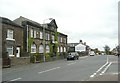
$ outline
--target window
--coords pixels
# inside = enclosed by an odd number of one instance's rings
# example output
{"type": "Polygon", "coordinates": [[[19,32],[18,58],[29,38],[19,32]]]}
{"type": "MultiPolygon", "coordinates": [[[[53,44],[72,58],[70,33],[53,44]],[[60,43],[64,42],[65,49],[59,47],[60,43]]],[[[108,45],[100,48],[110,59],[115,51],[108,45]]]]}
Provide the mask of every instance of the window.
{"type": "Polygon", "coordinates": [[[63,51],[63,47],[61,45],[60,50],[62,53],[63,51]]]}
{"type": "Polygon", "coordinates": [[[59,53],[60,51],[59,46],[57,50],[59,53]]]}
{"type": "Polygon", "coordinates": [[[31,53],[36,53],[36,46],[37,45],[33,44],[31,46],[31,53]]]}
{"type": "Polygon", "coordinates": [[[64,47],[64,52],[66,52],[66,47],[64,47]]]}
{"type": "Polygon", "coordinates": [[[8,29],[7,32],[7,38],[12,39],[13,39],[13,30],[8,29]]]}
{"type": "Polygon", "coordinates": [[[50,40],[50,34],[48,32],[47,36],[48,34],[48,40],[50,40]]]}
{"type": "Polygon", "coordinates": [[[40,32],[40,39],[43,39],[43,32],[40,32]]]}
{"type": "Polygon", "coordinates": [[[52,35],[52,41],[54,41],[54,35],[52,35]]]}
{"type": "Polygon", "coordinates": [[[46,49],[46,53],[49,53],[50,52],[50,48],[47,44],[46,49]]]}
{"type": "Polygon", "coordinates": [[[8,45],[7,50],[9,56],[13,56],[13,46],[9,46],[8,45]]]}
{"type": "Polygon", "coordinates": [[[34,31],[34,38],[36,38],[36,31],[34,31]]]}
{"type": "Polygon", "coordinates": [[[62,36],[60,39],[60,42],[62,42],[62,36]]]}
{"type": "Polygon", "coordinates": [[[33,37],[33,29],[31,29],[31,37],[33,37]]]}
{"type": "Polygon", "coordinates": [[[43,45],[40,45],[39,48],[39,53],[43,53],[44,51],[44,49],[43,45]]]}

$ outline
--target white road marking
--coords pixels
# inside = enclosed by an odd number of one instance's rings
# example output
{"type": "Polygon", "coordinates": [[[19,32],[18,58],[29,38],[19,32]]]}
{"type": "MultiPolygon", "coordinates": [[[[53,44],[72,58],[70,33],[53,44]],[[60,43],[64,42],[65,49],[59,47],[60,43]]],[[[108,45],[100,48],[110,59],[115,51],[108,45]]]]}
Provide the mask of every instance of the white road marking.
{"type": "Polygon", "coordinates": [[[110,62],[108,66],[99,74],[102,75],[108,70],[108,69],[112,63],[110,62]]]}
{"type": "Polygon", "coordinates": [[[107,61],[105,64],[96,71],[97,72],[93,74],[89,77],[93,77],[105,67],[108,63],[107,61]]]}
{"type": "Polygon", "coordinates": [[[75,64],[77,62],[75,62],[67,64],[68,66],[71,65],[75,64]]]}
{"type": "Polygon", "coordinates": [[[22,78],[18,78],[14,79],[9,81],[16,81],[21,79],[22,78]]]}
{"type": "Polygon", "coordinates": [[[61,67],[58,67],[54,68],[47,70],[39,72],[38,71],[39,74],[47,72],[52,70],[59,69],[61,67]]]}

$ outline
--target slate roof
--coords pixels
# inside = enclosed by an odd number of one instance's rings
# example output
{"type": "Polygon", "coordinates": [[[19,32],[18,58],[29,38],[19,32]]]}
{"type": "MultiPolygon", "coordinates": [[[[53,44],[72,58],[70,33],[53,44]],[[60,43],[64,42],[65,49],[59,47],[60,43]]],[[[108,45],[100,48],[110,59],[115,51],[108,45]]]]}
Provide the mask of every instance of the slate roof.
{"type": "Polygon", "coordinates": [[[19,25],[9,19],[4,17],[0,17],[0,22],[3,23],[8,24],[14,26],[21,27],[21,28],[23,27],[19,25]]]}

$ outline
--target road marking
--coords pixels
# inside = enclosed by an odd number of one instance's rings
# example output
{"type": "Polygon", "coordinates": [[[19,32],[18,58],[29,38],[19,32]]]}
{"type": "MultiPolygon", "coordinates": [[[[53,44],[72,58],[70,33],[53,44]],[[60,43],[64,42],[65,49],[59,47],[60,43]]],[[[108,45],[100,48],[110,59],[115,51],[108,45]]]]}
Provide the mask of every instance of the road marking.
{"type": "Polygon", "coordinates": [[[54,68],[47,70],[39,72],[38,71],[39,74],[44,73],[50,71],[61,68],[59,67],[55,67],[57,68],[54,68]]]}
{"type": "Polygon", "coordinates": [[[18,78],[14,79],[9,81],[16,81],[21,79],[22,78],[18,78]]]}
{"type": "Polygon", "coordinates": [[[77,62],[75,62],[67,64],[68,66],[71,65],[75,64],[77,62]]]}
{"type": "Polygon", "coordinates": [[[108,66],[107,64],[107,67],[99,74],[102,75],[108,70],[108,69],[112,63],[110,62],[108,66]]]}
{"type": "Polygon", "coordinates": [[[93,77],[105,67],[108,63],[107,61],[103,66],[98,69],[95,73],[90,76],[91,77],[93,77]]]}

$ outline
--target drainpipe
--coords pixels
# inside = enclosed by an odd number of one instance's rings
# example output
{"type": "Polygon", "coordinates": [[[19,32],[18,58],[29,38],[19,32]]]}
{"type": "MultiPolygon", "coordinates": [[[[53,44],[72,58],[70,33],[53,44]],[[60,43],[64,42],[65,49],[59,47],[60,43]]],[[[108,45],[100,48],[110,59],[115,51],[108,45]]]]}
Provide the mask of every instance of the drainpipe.
{"type": "Polygon", "coordinates": [[[27,53],[28,51],[28,24],[27,26],[27,53]]]}

